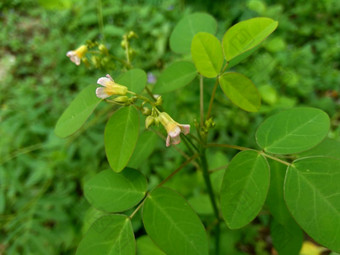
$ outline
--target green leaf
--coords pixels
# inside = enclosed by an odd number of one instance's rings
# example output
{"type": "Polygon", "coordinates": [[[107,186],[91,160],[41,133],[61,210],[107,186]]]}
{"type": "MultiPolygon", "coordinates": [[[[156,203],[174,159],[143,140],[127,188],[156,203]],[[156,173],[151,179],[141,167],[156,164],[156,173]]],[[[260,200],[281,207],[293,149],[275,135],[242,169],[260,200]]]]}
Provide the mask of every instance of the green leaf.
{"type": "Polygon", "coordinates": [[[303,152],[298,155],[299,157],[316,156],[322,156],[333,157],[339,159],[340,159],[340,142],[333,139],[327,138],[321,142],[321,143],[314,147],[310,150],[303,152]]]}
{"type": "Polygon", "coordinates": [[[232,229],[240,228],[246,225],[254,219],[260,211],[265,201],[269,185],[270,175],[268,163],[264,157],[255,151],[250,150],[248,151],[243,151],[237,154],[231,161],[227,169],[226,169],[222,184],[221,193],[221,208],[223,216],[228,227],[232,229]]]}
{"type": "Polygon", "coordinates": [[[238,56],[250,50],[258,45],[270,35],[278,26],[278,22],[269,18],[259,17],[258,18],[254,18],[240,22],[228,29],[223,38],[223,42],[222,43],[225,57],[228,62],[238,56]]]}
{"type": "Polygon", "coordinates": [[[193,61],[198,71],[204,76],[210,78],[214,78],[219,74],[223,64],[224,59],[223,54],[222,47],[220,42],[214,35],[204,32],[200,32],[194,36],[191,46],[191,53],[193,61]]]}
{"type": "Polygon", "coordinates": [[[211,16],[205,13],[195,13],[185,17],[180,20],[176,26],[171,34],[170,39],[170,49],[176,53],[190,53],[191,42],[196,33],[201,32],[207,32],[215,35],[217,28],[217,23],[215,19],[211,16]]]}
{"type": "Polygon", "coordinates": [[[145,235],[140,237],[136,240],[137,242],[137,255],[167,255],[157,247],[150,238],[150,237],[145,235]]]}
{"type": "Polygon", "coordinates": [[[97,97],[95,92],[97,87],[96,85],[90,85],[81,91],[77,96],[66,109],[61,116],[58,121],[54,130],[56,135],[60,137],[64,138],[74,133],[83,125],[94,110],[101,101],[101,99],[97,97]]]}
{"type": "Polygon", "coordinates": [[[301,152],[311,148],[321,142],[327,134],[330,126],[330,121],[328,115],[320,109],[303,107],[299,107],[280,112],[266,119],[259,127],[256,133],[257,144],[267,152],[278,154],[288,154],[301,152]]]}
{"type": "Polygon", "coordinates": [[[255,47],[250,50],[243,53],[234,58],[229,62],[228,63],[227,69],[229,69],[233,67],[244,60],[245,59],[258,49],[261,46],[259,45],[255,47]]]}
{"type": "Polygon", "coordinates": [[[80,243],[77,250],[76,255],[91,255],[95,254],[106,255],[118,254],[123,255],[134,255],[136,251],[134,235],[131,223],[128,217],[124,215],[108,215],[100,218],[92,225],[80,243]]]}
{"type": "Polygon", "coordinates": [[[284,224],[292,218],[289,212],[286,204],[284,200],[284,180],[286,173],[287,166],[284,165],[276,161],[269,160],[270,168],[270,185],[267,197],[266,203],[274,219],[280,224],[284,224]]]}
{"type": "Polygon", "coordinates": [[[195,196],[194,196],[189,199],[188,202],[194,210],[197,213],[201,215],[206,215],[213,214],[213,209],[210,200],[209,196],[206,194],[200,194],[195,196]]]}
{"type": "Polygon", "coordinates": [[[147,76],[145,72],[141,69],[132,69],[128,71],[127,71],[117,78],[116,82],[119,84],[126,86],[127,86],[130,91],[137,93],[137,94],[142,92],[146,84],[147,80],[147,76]]]}
{"type": "Polygon", "coordinates": [[[158,136],[153,132],[149,131],[144,131],[140,136],[133,154],[129,162],[128,166],[133,168],[137,168],[138,169],[152,153],[158,140],[158,136]]]}
{"type": "Polygon", "coordinates": [[[112,169],[116,172],[120,172],[127,165],[130,158],[133,153],[135,147],[138,139],[139,133],[139,116],[137,110],[132,106],[121,108],[114,113],[109,120],[106,125],[104,135],[105,149],[107,158],[112,169]]]}
{"type": "Polygon", "coordinates": [[[111,170],[106,170],[99,173],[85,183],[84,188],[85,197],[90,203],[92,205],[98,209],[108,212],[119,212],[127,210],[142,200],[146,193],[147,185],[146,178],[138,171],[131,168],[125,168],[123,172],[119,173],[116,173],[111,170]]]}
{"type": "Polygon", "coordinates": [[[297,224],[296,224],[292,218],[291,220],[285,223],[286,224],[281,224],[273,219],[270,226],[270,231],[274,248],[278,251],[278,254],[283,255],[298,255],[303,243],[303,232],[297,224]]]}
{"type": "Polygon", "coordinates": [[[192,63],[184,61],[179,61],[181,62],[176,62],[167,67],[161,74],[155,85],[153,92],[156,93],[164,93],[173,91],[183,87],[190,83],[196,76],[197,72],[195,67],[192,63]]]}
{"type": "Polygon", "coordinates": [[[289,210],[297,222],[309,236],[319,243],[336,252],[340,252],[340,164],[340,160],[327,157],[311,157],[296,160],[289,168],[285,180],[285,199],[289,210]]]}
{"type": "Polygon", "coordinates": [[[222,89],[225,95],[236,105],[242,109],[249,112],[257,112],[261,105],[261,100],[260,95],[257,89],[250,79],[243,75],[235,72],[227,72],[219,77],[219,82],[222,89]]]}
{"type": "Polygon", "coordinates": [[[204,227],[199,218],[194,212],[182,196],[170,189],[166,188],[159,188],[154,190],[146,200],[144,204],[143,213],[143,220],[146,231],[153,241],[168,255],[183,255],[208,254],[208,242],[206,233],[204,227]]]}

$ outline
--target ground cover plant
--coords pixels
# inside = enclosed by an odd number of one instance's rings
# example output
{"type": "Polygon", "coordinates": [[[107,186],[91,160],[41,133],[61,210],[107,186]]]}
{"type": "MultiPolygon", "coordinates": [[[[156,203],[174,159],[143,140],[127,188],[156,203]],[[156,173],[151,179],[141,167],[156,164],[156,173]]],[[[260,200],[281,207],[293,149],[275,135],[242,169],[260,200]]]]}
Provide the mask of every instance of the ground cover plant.
{"type": "MultiPolygon", "coordinates": [[[[269,18],[259,17],[239,22],[226,31],[221,42],[214,35],[217,29],[217,23],[213,17],[203,13],[195,13],[181,19],[170,36],[170,49],[179,54],[191,53],[192,62],[187,60],[174,62],[163,71],[152,88],[146,86],[148,76],[142,69],[134,68],[131,61],[132,53],[131,41],[137,36],[133,30],[123,36],[122,47],[125,51],[125,59],[115,59],[125,71],[114,80],[109,74],[97,80],[99,86],[91,85],[82,90],[59,119],[55,129],[56,135],[66,137],[77,131],[103,100],[112,105],[113,111],[105,127],[104,136],[105,150],[110,169],[99,172],[84,184],[84,196],[97,209],[105,214],[94,221],[78,247],[77,254],[109,253],[132,254],[136,252],[134,233],[131,221],[141,209],[144,229],[147,235],[145,240],[153,240],[147,244],[154,249],[160,248],[166,254],[207,254],[212,251],[218,255],[220,251],[220,225],[223,220],[230,229],[238,229],[247,225],[257,216],[264,205],[269,191],[267,205],[272,216],[271,231],[274,246],[280,254],[298,254],[302,244],[304,231],[315,240],[330,249],[339,252],[339,177],[340,162],[335,149],[321,150],[333,140],[324,140],[330,129],[330,117],[320,109],[308,107],[297,107],[272,115],[261,123],[255,134],[258,149],[229,144],[210,143],[208,139],[209,131],[216,123],[211,116],[218,85],[233,104],[248,112],[258,112],[261,105],[260,93],[250,79],[240,73],[228,70],[246,58],[277,28],[278,22],[269,18]],[[129,161],[140,160],[136,168],[148,157],[155,142],[148,128],[155,126],[163,126],[167,133],[165,140],[166,147],[178,145],[182,140],[187,149],[182,152],[186,159],[164,179],[149,190],[147,179],[140,171],[129,167],[129,161]],[[202,176],[205,186],[204,191],[208,196],[214,216],[213,220],[206,220],[204,224],[182,196],[173,189],[162,186],[190,163],[194,163],[202,176]],[[161,94],[183,88],[199,75],[199,113],[193,122],[197,135],[190,133],[190,124],[178,124],[163,107],[161,94]],[[242,151],[234,156],[226,169],[217,195],[213,189],[206,152],[211,147],[229,148],[242,151]],[[215,79],[206,113],[204,109],[204,82],[206,78],[215,79]],[[142,114],[143,118],[143,141],[139,139],[142,114]],[[209,243],[206,228],[214,244],[213,248],[209,243]],[[133,211],[128,214],[122,213],[133,207],[133,211]],[[306,156],[298,155],[311,149],[306,156]],[[291,156],[287,161],[282,156],[291,156]]],[[[67,53],[67,57],[78,66],[88,53],[96,54],[95,48],[109,55],[103,44],[89,43],[67,53]]]]}

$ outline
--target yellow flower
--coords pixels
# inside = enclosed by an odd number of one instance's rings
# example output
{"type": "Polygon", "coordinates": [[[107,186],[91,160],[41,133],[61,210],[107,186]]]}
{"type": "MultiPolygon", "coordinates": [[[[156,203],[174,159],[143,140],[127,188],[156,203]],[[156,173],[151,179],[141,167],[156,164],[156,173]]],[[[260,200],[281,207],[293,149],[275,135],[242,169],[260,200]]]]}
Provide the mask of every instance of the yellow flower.
{"type": "Polygon", "coordinates": [[[86,45],[85,45],[80,46],[80,47],[73,51],[68,51],[66,55],[66,56],[70,58],[70,60],[76,64],[76,65],[80,65],[81,60],[87,51],[88,49],[86,45]]]}
{"type": "Polygon", "coordinates": [[[108,74],[107,73],[106,77],[102,77],[98,79],[97,84],[104,86],[96,89],[96,93],[97,97],[104,99],[113,95],[124,95],[127,93],[128,89],[127,87],[119,84],[115,83],[111,76],[108,74]]]}
{"type": "Polygon", "coordinates": [[[172,144],[176,144],[180,143],[181,139],[180,140],[180,135],[181,131],[184,135],[187,135],[190,131],[190,125],[186,124],[180,124],[175,121],[165,112],[161,112],[158,116],[158,118],[159,122],[163,125],[166,130],[168,135],[166,141],[166,146],[168,147],[172,144]]]}

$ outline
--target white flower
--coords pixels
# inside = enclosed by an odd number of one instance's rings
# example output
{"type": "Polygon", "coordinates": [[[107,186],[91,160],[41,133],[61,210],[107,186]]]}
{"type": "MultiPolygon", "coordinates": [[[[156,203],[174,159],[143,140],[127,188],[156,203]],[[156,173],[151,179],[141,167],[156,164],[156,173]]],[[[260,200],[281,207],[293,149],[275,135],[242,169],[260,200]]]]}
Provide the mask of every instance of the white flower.
{"type": "Polygon", "coordinates": [[[83,56],[84,56],[88,49],[86,45],[83,45],[76,49],[77,50],[69,51],[67,52],[66,56],[70,58],[70,60],[76,64],[76,65],[80,65],[81,60],[83,56]]]}
{"type": "Polygon", "coordinates": [[[98,79],[97,84],[104,86],[96,89],[96,93],[97,97],[104,99],[113,95],[124,95],[127,93],[128,89],[127,87],[119,84],[115,83],[111,76],[108,74],[107,73],[106,77],[102,77],[98,79]]]}
{"type": "Polygon", "coordinates": [[[158,117],[159,120],[166,130],[168,134],[166,141],[166,146],[168,147],[172,144],[179,144],[181,140],[180,137],[180,133],[182,133],[186,136],[190,131],[190,125],[186,124],[180,124],[173,120],[167,113],[163,112],[161,112],[158,117]]]}

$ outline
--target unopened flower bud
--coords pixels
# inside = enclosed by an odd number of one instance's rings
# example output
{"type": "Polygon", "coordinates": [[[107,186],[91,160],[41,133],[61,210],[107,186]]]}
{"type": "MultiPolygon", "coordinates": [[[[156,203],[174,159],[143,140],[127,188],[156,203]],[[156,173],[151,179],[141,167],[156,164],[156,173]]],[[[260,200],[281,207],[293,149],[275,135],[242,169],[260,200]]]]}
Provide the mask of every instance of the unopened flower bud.
{"type": "Polygon", "coordinates": [[[121,46],[124,50],[126,47],[126,42],[127,41],[123,40],[121,42],[121,46]]]}
{"type": "Polygon", "coordinates": [[[114,101],[118,103],[127,103],[129,101],[129,97],[125,96],[121,96],[114,98],[114,101]]]}
{"type": "Polygon", "coordinates": [[[145,107],[143,107],[142,110],[142,114],[148,116],[146,115],[150,115],[151,114],[151,110],[149,108],[145,107]]]}
{"type": "Polygon", "coordinates": [[[157,97],[155,104],[157,106],[158,106],[162,105],[163,101],[161,96],[157,97]]]}
{"type": "Polygon", "coordinates": [[[145,122],[145,126],[147,130],[153,123],[154,123],[155,119],[153,116],[149,115],[146,119],[145,122]]]}
{"type": "Polygon", "coordinates": [[[107,55],[108,54],[108,50],[104,44],[100,44],[98,47],[99,51],[102,53],[107,55]]]}
{"type": "Polygon", "coordinates": [[[136,33],[134,31],[130,31],[128,34],[128,39],[135,38],[137,38],[138,37],[136,33]]]}

